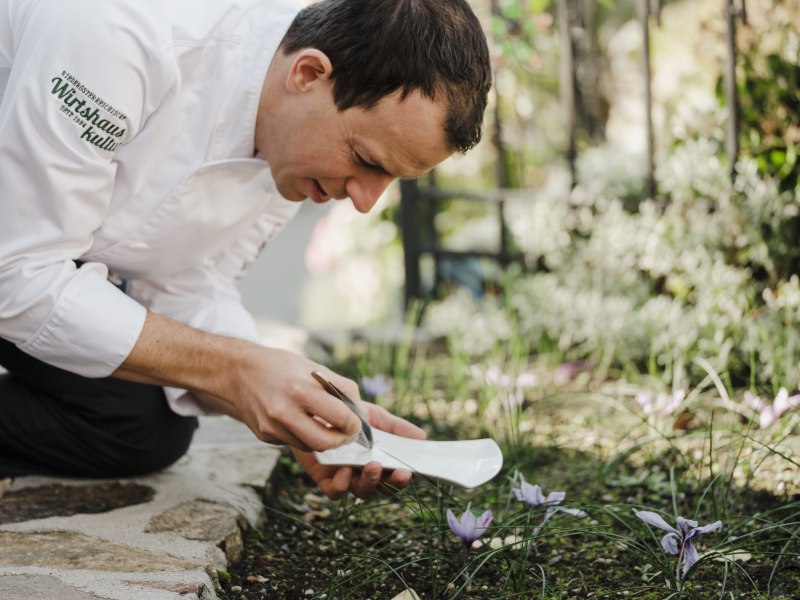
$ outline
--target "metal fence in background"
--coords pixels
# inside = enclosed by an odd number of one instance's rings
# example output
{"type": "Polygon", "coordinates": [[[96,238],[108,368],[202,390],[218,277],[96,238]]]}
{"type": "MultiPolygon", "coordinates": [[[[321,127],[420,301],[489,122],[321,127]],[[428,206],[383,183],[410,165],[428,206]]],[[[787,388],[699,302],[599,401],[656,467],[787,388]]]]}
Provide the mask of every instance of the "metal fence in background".
{"type": "MultiPolygon", "coordinates": [[[[504,152],[500,112],[495,102],[495,109],[491,115],[491,141],[497,155],[495,174],[496,190],[480,193],[444,189],[438,186],[434,174],[420,180],[401,181],[400,225],[404,250],[406,307],[413,299],[438,297],[444,284],[463,284],[464,274],[469,272],[466,266],[478,259],[490,260],[502,266],[523,260],[515,250],[506,224],[504,206],[510,181],[504,152]],[[444,247],[436,227],[436,217],[446,204],[454,201],[489,202],[496,206],[499,237],[496,251],[470,250],[454,250],[444,247]],[[423,263],[428,258],[432,264],[430,281],[423,281],[423,263]]],[[[578,139],[581,123],[587,123],[582,97],[586,92],[579,87],[578,74],[587,51],[579,41],[585,39],[594,0],[558,0],[558,28],[561,52],[560,91],[568,140],[564,153],[574,186],[578,139]]],[[[739,105],[736,76],[736,40],[738,23],[747,23],[746,0],[719,0],[726,24],[726,42],[725,95],[729,113],[726,136],[726,151],[732,177],[739,152],[739,105]]],[[[645,190],[648,197],[653,198],[658,194],[655,173],[655,136],[652,117],[650,34],[652,27],[659,26],[663,0],[636,0],[642,30],[646,149],[645,190]]],[[[473,273],[469,282],[485,288],[488,282],[474,280],[480,276],[473,273]]],[[[498,0],[492,0],[493,13],[499,10],[498,0]]]]}

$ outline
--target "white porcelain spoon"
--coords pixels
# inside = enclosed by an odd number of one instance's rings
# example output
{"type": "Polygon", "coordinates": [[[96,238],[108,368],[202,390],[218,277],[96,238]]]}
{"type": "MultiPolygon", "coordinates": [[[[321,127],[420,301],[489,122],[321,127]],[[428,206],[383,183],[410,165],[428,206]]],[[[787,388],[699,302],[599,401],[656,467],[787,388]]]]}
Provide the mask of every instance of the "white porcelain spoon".
{"type": "Polygon", "coordinates": [[[352,443],[335,449],[315,453],[318,461],[325,465],[337,465],[362,466],[373,460],[380,462],[383,467],[389,469],[405,468],[417,473],[440,479],[465,488],[474,488],[492,479],[499,471],[503,462],[503,456],[496,442],[490,438],[453,441],[435,441],[411,439],[372,429],[374,446],[370,449],[356,443],[352,443]]]}

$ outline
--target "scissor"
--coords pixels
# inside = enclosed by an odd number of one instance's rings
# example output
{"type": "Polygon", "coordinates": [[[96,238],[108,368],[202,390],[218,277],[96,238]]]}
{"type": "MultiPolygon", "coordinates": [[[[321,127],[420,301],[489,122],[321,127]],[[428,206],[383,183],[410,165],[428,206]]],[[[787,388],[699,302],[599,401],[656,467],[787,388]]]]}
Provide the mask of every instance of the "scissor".
{"type": "Polygon", "coordinates": [[[329,394],[339,399],[346,404],[361,421],[361,428],[357,443],[369,449],[373,448],[373,439],[371,427],[363,413],[353,401],[336,386],[325,378],[319,371],[313,371],[311,375],[329,394]]]}

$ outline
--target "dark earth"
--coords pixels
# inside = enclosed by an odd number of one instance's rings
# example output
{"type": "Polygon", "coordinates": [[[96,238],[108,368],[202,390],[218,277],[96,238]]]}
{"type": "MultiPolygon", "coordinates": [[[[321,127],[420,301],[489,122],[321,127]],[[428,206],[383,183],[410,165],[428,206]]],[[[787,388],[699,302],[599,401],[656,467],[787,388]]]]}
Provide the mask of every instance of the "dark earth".
{"type": "Polygon", "coordinates": [[[155,493],[153,489],[147,486],[129,483],[109,482],[86,485],[71,485],[53,484],[33,487],[7,492],[0,498],[0,523],[13,523],[56,516],[69,516],[77,514],[95,514],[150,501],[155,493]]]}
{"type": "MultiPolygon", "coordinates": [[[[422,480],[396,497],[382,497],[359,503],[350,498],[335,502],[324,499],[312,483],[286,460],[280,463],[265,494],[267,524],[247,535],[243,558],[226,572],[220,572],[221,598],[234,599],[300,600],[307,598],[392,600],[409,586],[423,599],[583,598],[633,598],[660,600],[667,598],[800,599],[800,573],[797,499],[746,490],[728,490],[719,495],[707,486],[681,493],[689,506],[703,494],[705,503],[727,502],[739,512],[729,514],[727,525],[746,531],[748,515],[768,515],[755,520],[762,525],[766,518],[781,525],[762,540],[750,539],[748,548],[759,548],[759,554],[734,556],[736,561],[706,560],[695,568],[682,594],[670,595],[660,568],[674,569],[674,559],[659,551],[658,538],[638,537],[654,548],[651,555],[642,556],[642,550],[630,544],[636,537],[619,525],[623,518],[630,522],[631,506],[663,506],[665,502],[664,477],[656,470],[635,470],[619,465],[612,477],[602,476],[602,468],[586,453],[537,447],[525,461],[539,473],[544,489],[574,489],[575,503],[593,516],[591,523],[565,516],[552,526],[546,539],[537,541],[525,561],[518,550],[491,551],[488,545],[472,551],[473,565],[483,562],[468,585],[461,570],[465,563],[465,549],[440,518],[446,508],[466,507],[466,501],[450,496],[452,490],[422,480]],[[785,555],[776,569],[776,558],[785,555]]],[[[479,512],[478,506],[491,505],[498,515],[508,511],[508,499],[498,495],[475,502],[474,511],[479,512]]],[[[713,540],[700,539],[698,546],[713,545],[713,540]]],[[[493,533],[502,537],[502,524],[493,533]]]]}

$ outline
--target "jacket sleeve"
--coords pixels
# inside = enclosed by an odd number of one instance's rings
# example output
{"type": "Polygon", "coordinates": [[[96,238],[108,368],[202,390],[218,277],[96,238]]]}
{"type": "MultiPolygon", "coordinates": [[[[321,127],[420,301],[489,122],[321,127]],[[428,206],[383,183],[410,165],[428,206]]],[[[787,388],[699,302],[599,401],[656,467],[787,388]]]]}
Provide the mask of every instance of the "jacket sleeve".
{"type": "Polygon", "coordinates": [[[0,334],[27,353],[53,365],[90,377],[108,376],[126,359],[140,333],[147,311],[108,282],[106,266],[90,262],[77,269],[75,262],[92,244],[94,231],[101,225],[110,204],[116,171],[113,149],[130,141],[167,95],[175,79],[165,43],[151,17],[136,14],[136,3],[45,0],[31,0],[13,5],[11,16],[13,64],[0,106],[0,334]]]}
{"type": "MultiPolygon", "coordinates": [[[[236,283],[243,276],[266,243],[283,228],[286,222],[294,216],[299,208],[299,203],[291,203],[276,197],[268,203],[267,209],[260,219],[233,245],[202,265],[198,265],[160,279],[136,280],[130,282],[129,294],[153,311],[205,331],[260,343],[261,341],[256,322],[243,305],[236,283]]],[[[165,392],[170,406],[174,412],[184,415],[213,414],[210,409],[191,393],[179,388],[166,387],[165,392]]]]}

